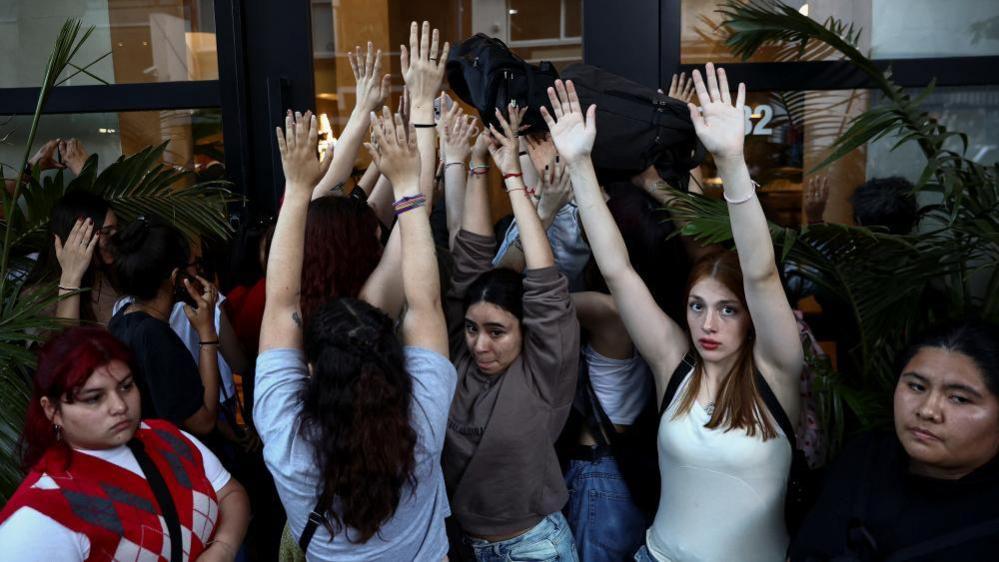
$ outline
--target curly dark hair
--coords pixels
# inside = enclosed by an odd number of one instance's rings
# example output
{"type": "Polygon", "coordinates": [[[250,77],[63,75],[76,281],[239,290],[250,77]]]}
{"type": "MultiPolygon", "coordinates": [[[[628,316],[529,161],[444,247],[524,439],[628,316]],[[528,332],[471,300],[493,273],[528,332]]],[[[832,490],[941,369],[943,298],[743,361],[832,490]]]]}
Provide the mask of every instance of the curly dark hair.
{"type": "Polygon", "coordinates": [[[357,297],[365,282],[379,262],[382,252],[381,244],[377,234],[379,223],[372,209],[364,202],[353,198],[337,197],[323,197],[310,203],[307,217],[301,289],[301,306],[303,318],[307,324],[312,314],[324,303],[336,297],[357,297]]]}
{"type": "Polygon", "coordinates": [[[409,421],[412,381],[404,366],[403,347],[395,333],[392,320],[376,307],[354,298],[339,298],[317,308],[304,332],[305,357],[314,371],[302,393],[302,434],[313,446],[321,477],[319,505],[327,511],[326,526],[332,537],[349,526],[357,531],[359,542],[368,541],[395,512],[401,498],[403,486],[414,481],[416,434],[409,421]],[[331,510],[335,498],[339,508],[331,510]]]}

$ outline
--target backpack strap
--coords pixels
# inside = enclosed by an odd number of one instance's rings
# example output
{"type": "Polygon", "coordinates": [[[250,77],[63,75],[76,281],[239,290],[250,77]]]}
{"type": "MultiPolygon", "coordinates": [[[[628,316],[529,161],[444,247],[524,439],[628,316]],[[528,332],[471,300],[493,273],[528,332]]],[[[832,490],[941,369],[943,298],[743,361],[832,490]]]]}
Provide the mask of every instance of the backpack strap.
{"type": "Polygon", "coordinates": [[[770,387],[758,369],[754,371],[757,388],[761,395],[768,410],[789,441],[791,446],[792,452],[797,449],[795,430],[788,416],[770,387]]]}
{"type": "Polygon", "coordinates": [[[678,391],[680,385],[686,376],[695,366],[696,362],[692,353],[688,352],[684,356],[670,377],[667,387],[660,405],[659,416],[662,417],[678,391]]]}

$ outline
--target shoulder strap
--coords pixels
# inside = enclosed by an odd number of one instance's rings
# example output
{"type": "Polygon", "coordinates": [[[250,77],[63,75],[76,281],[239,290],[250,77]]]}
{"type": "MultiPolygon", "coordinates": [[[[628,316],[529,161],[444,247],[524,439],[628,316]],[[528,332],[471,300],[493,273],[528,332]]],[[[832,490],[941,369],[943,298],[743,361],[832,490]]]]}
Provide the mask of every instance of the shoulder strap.
{"type": "Polygon", "coordinates": [[[321,508],[318,502],[308,517],[307,523],[298,542],[300,548],[305,555],[309,545],[317,529],[320,524],[325,524],[326,520],[324,515],[319,512],[321,508]]]}
{"type": "Polygon", "coordinates": [[[999,534],[999,518],[985,521],[973,526],[963,528],[953,532],[924,541],[897,551],[887,558],[884,562],[900,562],[919,558],[929,554],[966,543],[972,540],[999,534]]]}
{"type": "Polygon", "coordinates": [[[796,450],[796,435],[792,423],[770,387],[762,375],[759,370],[755,370],[756,385],[766,406],[778,425],[784,433],[791,445],[792,452],[796,450]]]}
{"type": "Polygon", "coordinates": [[[172,496],[161,473],[146,451],[144,445],[140,440],[133,438],[128,443],[128,447],[133,453],[137,462],[142,470],[160,508],[166,523],[170,538],[171,560],[183,561],[183,543],[179,518],[172,496]]]}
{"type": "Polygon", "coordinates": [[[662,417],[678,391],[680,385],[687,374],[696,364],[692,353],[688,352],[683,358],[672,374],[669,381],[660,406],[659,416],[662,417]]]}

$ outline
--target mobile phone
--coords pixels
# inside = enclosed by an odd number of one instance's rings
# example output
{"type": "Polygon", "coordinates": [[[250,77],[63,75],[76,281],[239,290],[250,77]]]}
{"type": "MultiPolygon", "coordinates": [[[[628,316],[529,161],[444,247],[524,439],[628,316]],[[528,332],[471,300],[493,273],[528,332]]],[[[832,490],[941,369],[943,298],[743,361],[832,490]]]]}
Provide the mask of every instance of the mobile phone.
{"type": "Polygon", "coordinates": [[[198,304],[188,291],[184,281],[190,281],[191,287],[195,293],[199,294],[203,293],[204,288],[196,278],[183,271],[179,271],[176,278],[174,288],[174,302],[183,302],[193,308],[198,308],[198,304]]]}
{"type": "Polygon", "coordinates": [[[434,114],[434,118],[435,122],[440,120],[442,113],[442,111],[446,111],[451,109],[454,103],[450,96],[445,96],[446,104],[445,102],[445,107],[442,108],[440,96],[435,98],[433,104],[434,114]]]}

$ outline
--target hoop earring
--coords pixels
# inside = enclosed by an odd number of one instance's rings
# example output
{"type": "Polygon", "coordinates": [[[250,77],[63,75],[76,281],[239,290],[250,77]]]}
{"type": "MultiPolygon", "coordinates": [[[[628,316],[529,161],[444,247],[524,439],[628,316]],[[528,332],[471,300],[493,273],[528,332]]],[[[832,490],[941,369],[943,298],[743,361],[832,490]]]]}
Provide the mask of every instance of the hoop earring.
{"type": "Polygon", "coordinates": [[[62,426],[58,424],[54,424],[54,429],[57,442],[62,440],[62,426]]]}

